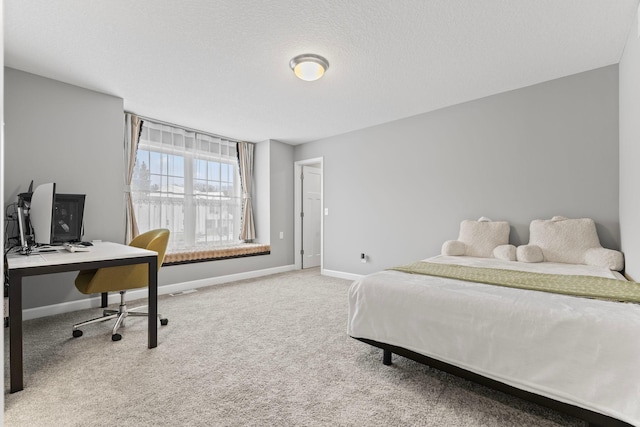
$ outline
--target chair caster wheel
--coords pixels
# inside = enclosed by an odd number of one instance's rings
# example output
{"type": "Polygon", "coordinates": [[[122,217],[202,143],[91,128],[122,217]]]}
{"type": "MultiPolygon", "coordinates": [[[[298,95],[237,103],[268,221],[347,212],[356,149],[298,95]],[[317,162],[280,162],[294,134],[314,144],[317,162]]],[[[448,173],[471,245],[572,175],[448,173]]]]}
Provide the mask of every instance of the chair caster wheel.
{"type": "Polygon", "coordinates": [[[112,335],[112,341],[118,341],[122,339],[122,338],[121,334],[117,334],[117,333],[112,335]]]}
{"type": "Polygon", "coordinates": [[[72,334],[74,338],[77,338],[82,336],[83,334],[84,333],[80,330],[73,330],[72,334]]]}
{"type": "Polygon", "coordinates": [[[160,319],[160,323],[163,327],[164,326],[168,324],[168,319],[164,318],[166,319],[160,319]]]}

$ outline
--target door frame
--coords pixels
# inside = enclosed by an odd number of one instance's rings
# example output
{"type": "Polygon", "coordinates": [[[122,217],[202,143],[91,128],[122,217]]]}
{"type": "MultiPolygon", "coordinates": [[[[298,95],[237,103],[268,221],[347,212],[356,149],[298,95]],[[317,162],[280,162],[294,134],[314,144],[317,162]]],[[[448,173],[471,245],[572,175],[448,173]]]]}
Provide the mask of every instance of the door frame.
{"type": "Polygon", "coordinates": [[[302,224],[300,214],[302,203],[302,185],[300,177],[302,170],[302,166],[315,165],[319,165],[321,175],[320,190],[321,205],[320,224],[320,243],[321,247],[320,252],[320,270],[323,271],[324,263],[324,180],[323,157],[318,157],[294,162],[294,264],[297,269],[302,269],[302,258],[301,254],[302,246],[302,224]]]}

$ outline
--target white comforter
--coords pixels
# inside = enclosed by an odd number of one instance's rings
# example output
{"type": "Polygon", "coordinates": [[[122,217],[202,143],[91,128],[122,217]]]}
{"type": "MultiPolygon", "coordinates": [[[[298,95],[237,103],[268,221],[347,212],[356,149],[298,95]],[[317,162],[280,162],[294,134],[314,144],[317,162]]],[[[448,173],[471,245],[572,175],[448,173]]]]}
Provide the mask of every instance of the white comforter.
{"type": "MultiPolygon", "coordinates": [[[[529,291],[393,271],[381,271],[356,280],[349,290],[348,334],[353,337],[369,339],[402,347],[452,364],[519,388],[610,416],[640,427],[640,305],[588,299],[534,291],[529,291]]],[[[593,266],[550,263],[529,264],[482,258],[438,256],[425,261],[562,274],[575,274],[622,278],[619,274],[593,266]]]]}

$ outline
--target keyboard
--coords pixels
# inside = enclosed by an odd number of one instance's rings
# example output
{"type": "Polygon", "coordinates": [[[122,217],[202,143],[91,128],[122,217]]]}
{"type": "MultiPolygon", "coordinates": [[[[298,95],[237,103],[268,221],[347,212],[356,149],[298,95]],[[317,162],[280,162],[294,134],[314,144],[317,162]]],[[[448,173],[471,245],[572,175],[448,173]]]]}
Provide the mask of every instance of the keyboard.
{"type": "Polygon", "coordinates": [[[87,252],[91,250],[90,248],[80,244],[64,243],[63,244],[64,249],[65,249],[70,252],[87,252]]]}

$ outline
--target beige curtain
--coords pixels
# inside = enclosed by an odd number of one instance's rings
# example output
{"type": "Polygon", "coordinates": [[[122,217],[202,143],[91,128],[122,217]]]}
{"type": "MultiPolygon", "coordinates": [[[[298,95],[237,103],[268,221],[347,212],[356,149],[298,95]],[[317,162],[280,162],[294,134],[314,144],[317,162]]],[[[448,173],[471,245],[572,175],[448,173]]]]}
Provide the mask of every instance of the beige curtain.
{"type": "Polygon", "coordinates": [[[142,127],[142,120],[136,115],[129,113],[125,113],[124,157],[125,167],[125,185],[124,189],[125,197],[125,243],[129,244],[139,233],[131,195],[131,185],[136,158],[137,149],[142,127]]]}
{"type": "Polygon", "coordinates": [[[252,210],[251,189],[253,178],[253,162],[254,145],[246,142],[239,142],[237,145],[237,151],[241,186],[243,191],[243,199],[242,219],[239,239],[249,243],[256,238],[254,219],[252,210]]]}

